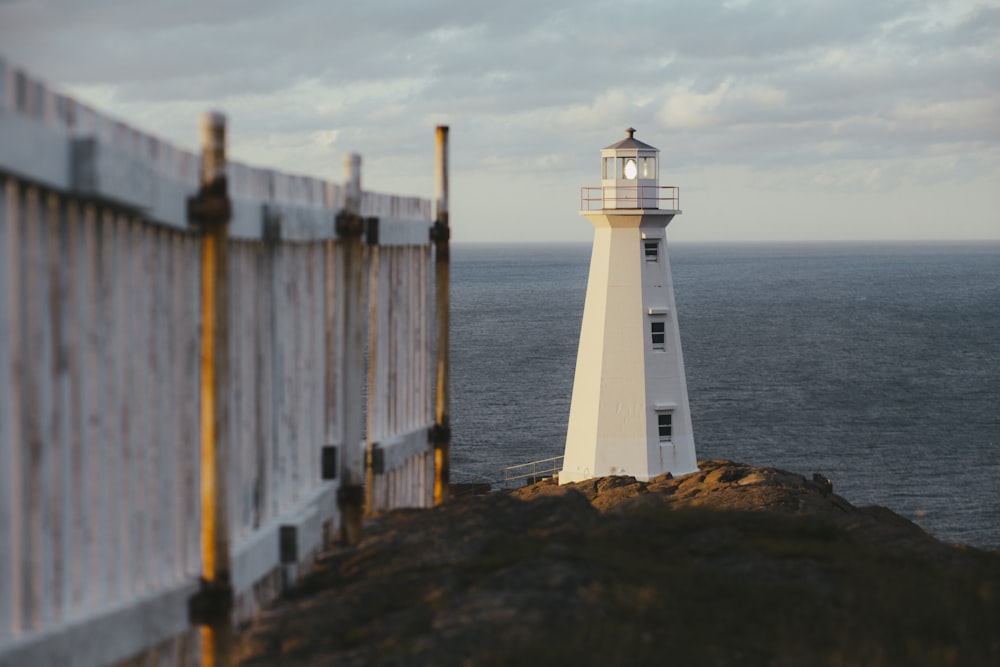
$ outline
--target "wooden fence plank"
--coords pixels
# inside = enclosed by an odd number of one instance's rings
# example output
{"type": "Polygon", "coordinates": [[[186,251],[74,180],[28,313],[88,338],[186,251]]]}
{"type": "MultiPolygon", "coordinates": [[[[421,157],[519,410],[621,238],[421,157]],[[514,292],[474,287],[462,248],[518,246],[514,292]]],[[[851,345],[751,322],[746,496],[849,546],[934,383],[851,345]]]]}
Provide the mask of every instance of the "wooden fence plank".
{"type": "Polygon", "coordinates": [[[130,437],[131,466],[124,480],[133,499],[128,529],[133,557],[130,595],[144,595],[147,591],[148,568],[150,564],[149,538],[151,501],[155,496],[155,482],[148,462],[152,453],[150,419],[152,398],[149,394],[148,365],[152,334],[149,303],[152,299],[152,278],[150,274],[148,236],[153,230],[136,219],[128,219],[132,278],[127,302],[131,327],[129,335],[132,352],[128,375],[131,388],[129,392],[132,430],[130,437]]]}
{"type": "Polygon", "coordinates": [[[4,483],[0,501],[9,510],[0,514],[0,580],[5,581],[5,594],[0,597],[0,641],[17,636],[24,630],[23,606],[25,594],[23,572],[24,547],[23,522],[24,512],[22,480],[23,461],[22,450],[22,413],[23,359],[20,312],[22,307],[21,264],[22,225],[19,187],[15,179],[0,179],[0,313],[10,314],[10,326],[0,327],[0,482],[4,483]]]}
{"type": "Polygon", "coordinates": [[[63,484],[66,490],[68,507],[64,517],[64,530],[67,537],[64,558],[68,584],[64,601],[65,614],[68,618],[79,613],[83,607],[85,599],[87,551],[86,530],[88,519],[86,485],[86,457],[82,375],[82,359],[85,324],[85,283],[83,274],[85,247],[82,237],[82,214],[78,201],[70,198],[65,204],[63,215],[62,263],[65,268],[63,275],[63,307],[65,315],[61,341],[65,364],[64,413],[62,417],[65,430],[66,448],[63,484]]]}
{"type": "Polygon", "coordinates": [[[172,406],[166,398],[168,391],[165,357],[169,350],[169,342],[166,337],[171,301],[169,297],[169,233],[162,228],[150,228],[146,238],[148,244],[147,267],[151,282],[148,301],[146,305],[150,335],[148,341],[146,385],[147,407],[147,431],[150,444],[147,462],[147,477],[145,481],[149,489],[147,511],[149,557],[145,580],[148,593],[160,590],[170,581],[169,574],[172,569],[173,548],[163,537],[172,533],[170,512],[164,510],[173,502],[167,493],[172,484],[173,467],[170,463],[170,449],[169,445],[170,427],[166,421],[172,406]]]}
{"type": "Polygon", "coordinates": [[[200,573],[202,569],[200,542],[201,511],[199,498],[200,480],[200,458],[198,440],[198,427],[199,401],[189,400],[194,396],[198,396],[200,391],[200,363],[201,331],[200,288],[202,243],[199,238],[191,236],[186,239],[185,266],[183,273],[185,279],[184,320],[189,325],[185,329],[186,341],[184,355],[186,390],[184,399],[185,417],[181,422],[182,432],[181,442],[187,444],[184,471],[185,487],[183,495],[187,517],[197,517],[197,521],[186,522],[187,529],[185,543],[187,554],[185,573],[191,575],[200,573]]]}
{"type": "Polygon", "coordinates": [[[274,352],[275,329],[277,324],[274,309],[274,273],[275,247],[273,243],[265,242],[261,250],[255,291],[261,311],[256,351],[260,392],[258,402],[259,425],[256,441],[257,445],[255,463],[260,475],[259,485],[260,493],[257,503],[261,524],[267,523],[273,517],[275,472],[272,464],[276,442],[275,395],[274,388],[276,358],[274,352]]]}
{"type": "Polygon", "coordinates": [[[45,284],[43,233],[38,188],[28,186],[24,192],[24,244],[22,248],[25,302],[22,315],[25,326],[24,350],[27,367],[22,379],[24,402],[22,406],[23,432],[25,451],[23,475],[25,482],[24,506],[27,515],[25,542],[26,552],[23,577],[26,583],[24,614],[27,630],[40,627],[44,619],[43,601],[46,593],[45,567],[46,533],[49,506],[46,499],[45,470],[46,443],[43,422],[46,385],[44,302],[45,284]]]}
{"type": "Polygon", "coordinates": [[[46,193],[49,290],[48,301],[50,325],[52,329],[50,354],[52,379],[52,400],[47,418],[50,424],[53,454],[49,480],[52,486],[52,537],[53,620],[57,622],[67,617],[71,612],[72,580],[74,554],[72,541],[73,489],[71,376],[69,369],[69,349],[74,328],[70,313],[69,286],[72,263],[68,246],[66,211],[59,197],[54,193],[46,193]]]}
{"type": "Polygon", "coordinates": [[[101,226],[96,208],[92,203],[83,207],[81,250],[81,266],[83,275],[79,283],[81,291],[81,315],[82,353],[80,386],[81,396],[81,431],[85,444],[85,466],[82,473],[86,513],[87,546],[82,558],[85,562],[86,593],[83,607],[98,608],[106,598],[104,571],[105,525],[106,518],[103,500],[105,494],[102,419],[106,397],[103,385],[104,371],[101,342],[103,338],[101,279],[101,226]]]}

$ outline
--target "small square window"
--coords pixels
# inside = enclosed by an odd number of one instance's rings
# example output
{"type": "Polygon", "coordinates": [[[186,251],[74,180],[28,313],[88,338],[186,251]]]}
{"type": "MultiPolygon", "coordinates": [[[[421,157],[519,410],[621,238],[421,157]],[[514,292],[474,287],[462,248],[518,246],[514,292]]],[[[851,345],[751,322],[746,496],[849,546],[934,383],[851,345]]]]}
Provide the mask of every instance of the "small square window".
{"type": "Polygon", "coordinates": [[[668,442],[672,441],[672,413],[666,412],[657,412],[658,428],[658,433],[660,442],[668,442]]]}
{"type": "Polygon", "coordinates": [[[652,346],[654,350],[663,350],[665,347],[665,322],[661,321],[653,321],[651,324],[651,334],[652,346]]]}
{"type": "Polygon", "coordinates": [[[644,241],[644,256],[646,261],[655,262],[658,260],[658,241],[644,241]]]}

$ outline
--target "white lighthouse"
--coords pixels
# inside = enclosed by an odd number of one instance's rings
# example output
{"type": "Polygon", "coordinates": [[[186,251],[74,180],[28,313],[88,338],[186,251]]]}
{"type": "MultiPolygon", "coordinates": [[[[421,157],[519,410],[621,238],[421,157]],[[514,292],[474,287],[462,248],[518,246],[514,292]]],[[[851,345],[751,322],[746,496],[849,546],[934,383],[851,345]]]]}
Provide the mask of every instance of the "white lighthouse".
{"type": "Polygon", "coordinates": [[[676,475],[695,472],[697,465],[682,352],[665,234],[668,223],[680,213],[678,188],[658,185],[659,150],[634,138],[635,129],[629,128],[625,139],[602,150],[602,186],[582,188],[580,213],[586,216],[595,228],[587,292],[580,338],[563,466],[558,478],[561,484],[610,475],[630,475],[643,482],[668,471],[676,475]]]}

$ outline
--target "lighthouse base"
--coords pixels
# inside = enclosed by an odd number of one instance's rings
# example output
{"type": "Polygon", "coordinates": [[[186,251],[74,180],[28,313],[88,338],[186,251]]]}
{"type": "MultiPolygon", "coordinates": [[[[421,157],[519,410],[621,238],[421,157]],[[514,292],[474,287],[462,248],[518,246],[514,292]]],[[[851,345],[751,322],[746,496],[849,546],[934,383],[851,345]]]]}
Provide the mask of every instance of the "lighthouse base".
{"type": "Polygon", "coordinates": [[[644,439],[629,443],[616,442],[614,447],[601,442],[587,443],[576,442],[574,446],[566,448],[571,454],[564,459],[564,465],[558,476],[559,484],[573,483],[593,478],[609,476],[632,476],[638,481],[647,482],[668,472],[677,477],[699,471],[694,456],[693,442],[670,442],[650,447],[644,439]],[[615,455],[608,457],[600,457],[596,454],[601,451],[614,451],[615,455]],[[635,453],[634,457],[624,455],[630,450],[635,453]],[[613,458],[600,462],[599,458],[613,458]]]}

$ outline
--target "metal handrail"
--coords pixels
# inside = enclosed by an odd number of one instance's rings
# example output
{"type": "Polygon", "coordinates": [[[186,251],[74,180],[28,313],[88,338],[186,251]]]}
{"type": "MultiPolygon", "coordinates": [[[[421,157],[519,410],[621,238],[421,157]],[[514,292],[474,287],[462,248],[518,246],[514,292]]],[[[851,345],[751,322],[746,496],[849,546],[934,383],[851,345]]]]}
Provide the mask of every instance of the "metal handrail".
{"type": "Polygon", "coordinates": [[[557,456],[546,459],[507,467],[502,469],[504,475],[503,480],[504,488],[509,488],[509,483],[523,479],[555,476],[562,468],[563,456],[557,456]]]}
{"type": "Polygon", "coordinates": [[[581,196],[580,211],[593,211],[611,209],[653,209],[679,211],[680,207],[679,188],[675,186],[652,186],[638,185],[634,186],[581,186],[581,196]],[[665,201],[668,205],[664,206],[665,201]]]}

